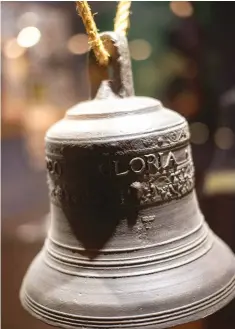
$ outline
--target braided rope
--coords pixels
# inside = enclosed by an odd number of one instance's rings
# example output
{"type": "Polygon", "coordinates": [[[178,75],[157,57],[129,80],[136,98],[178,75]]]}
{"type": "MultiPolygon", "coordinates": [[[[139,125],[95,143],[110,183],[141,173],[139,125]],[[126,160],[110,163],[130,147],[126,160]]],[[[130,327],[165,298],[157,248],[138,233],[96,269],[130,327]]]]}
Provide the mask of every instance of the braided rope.
{"type": "Polygon", "coordinates": [[[107,65],[109,60],[109,55],[104,46],[102,41],[100,37],[90,8],[87,1],[76,1],[76,8],[83,21],[88,37],[89,43],[93,50],[98,61],[100,65],[107,65]]]}
{"type": "Polygon", "coordinates": [[[130,21],[129,19],[130,13],[131,1],[120,1],[117,8],[117,11],[114,24],[114,31],[121,34],[126,35],[127,33],[127,31],[130,25],[130,21]]]}
{"type": "MultiPolygon", "coordinates": [[[[94,52],[95,55],[100,65],[107,65],[109,61],[109,54],[105,48],[103,43],[98,32],[94,19],[93,15],[87,1],[76,1],[76,9],[78,13],[81,17],[83,21],[88,37],[89,43],[94,52]]],[[[130,24],[129,20],[130,12],[131,1],[120,1],[118,5],[115,20],[114,27],[114,31],[121,34],[126,35],[128,29],[130,24]]]]}

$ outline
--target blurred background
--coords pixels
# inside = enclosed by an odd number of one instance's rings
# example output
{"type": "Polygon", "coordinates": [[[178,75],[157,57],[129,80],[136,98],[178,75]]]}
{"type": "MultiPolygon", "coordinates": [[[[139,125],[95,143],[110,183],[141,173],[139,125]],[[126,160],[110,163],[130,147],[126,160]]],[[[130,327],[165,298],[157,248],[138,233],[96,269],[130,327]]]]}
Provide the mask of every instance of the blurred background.
{"type": "MultiPolygon", "coordinates": [[[[69,107],[88,97],[88,85],[86,68],[87,38],[81,19],[77,15],[74,2],[60,2],[50,1],[28,2],[1,2],[1,29],[2,131],[1,139],[2,157],[2,329],[45,329],[49,327],[32,318],[21,308],[18,298],[18,293],[22,278],[29,264],[42,245],[47,230],[49,205],[44,159],[44,134],[50,125],[61,118],[69,107]]],[[[133,1],[130,30],[128,34],[136,94],[158,98],[166,105],[185,116],[190,124],[193,155],[196,169],[196,187],[201,208],[208,222],[215,232],[228,243],[235,253],[235,55],[235,2],[215,2],[133,1]]],[[[100,31],[112,30],[117,1],[91,2],[92,12],[96,13],[95,20],[100,31]]],[[[235,327],[235,302],[201,323],[201,328],[216,329],[231,329],[235,327]]]]}

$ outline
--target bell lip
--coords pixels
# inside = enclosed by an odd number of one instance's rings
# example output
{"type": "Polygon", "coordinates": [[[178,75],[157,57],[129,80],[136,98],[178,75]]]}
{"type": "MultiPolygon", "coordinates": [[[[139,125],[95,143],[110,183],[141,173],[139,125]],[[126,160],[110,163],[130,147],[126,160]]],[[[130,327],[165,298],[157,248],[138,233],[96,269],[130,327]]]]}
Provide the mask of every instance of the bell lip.
{"type": "MultiPolygon", "coordinates": [[[[235,272],[232,276],[233,264],[232,260],[234,260],[233,254],[229,248],[224,248],[232,254],[230,256],[231,260],[226,266],[230,272],[230,280],[226,279],[226,283],[216,282],[217,287],[216,292],[200,299],[195,302],[193,301],[183,306],[179,306],[176,308],[166,309],[157,313],[143,314],[135,316],[107,317],[101,317],[79,316],[74,313],[70,314],[56,310],[49,309],[48,307],[40,305],[27,296],[25,286],[26,282],[24,281],[20,291],[20,299],[23,307],[32,315],[44,322],[54,326],[65,328],[85,328],[89,329],[94,328],[107,328],[116,329],[120,328],[131,329],[135,327],[142,329],[161,329],[187,323],[199,320],[212,314],[224,307],[235,298],[235,272]],[[227,266],[232,262],[231,267],[227,266]]],[[[214,244],[218,247],[226,246],[219,238],[215,236],[214,244]]],[[[194,296],[194,291],[192,291],[192,296],[194,296]]]]}
{"type": "MultiPolygon", "coordinates": [[[[118,323],[114,326],[109,323],[100,325],[98,324],[85,325],[84,323],[79,324],[77,323],[74,325],[66,324],[66,319],[63,324],[62,322],[56,322],[55,320],[51,320],[42,316],[36,311],[32,308],[28,307],[28,305],[25,300],[22,296],[24,291],[21,290],[20,294],[20,298],[21,304],[25,311],[26,311],[32,316],[43,322],[52,326],[61,328],[70,329],[80,328],[85,329],[103,328],[104,329],[108,327],[114,329],[118,329],[123,328],[127,329],[131,328],[146,329],[163,329],[185,324],[193,322],[204,319],[220,310],[233,301],[235,297],[235,293],[230,295],[225,299],[214,305],[212,305],[208,308],[200,311],[197,313],[190,315],[184,315],[176,319],[171,320],[160,323],[154,322],[156,323],[148,324],[145,323],[141,324],[136,323],[133,325],[123,325],[118,323]]],[[[130,324],[132,323],[130,318],[130,324]]]]}

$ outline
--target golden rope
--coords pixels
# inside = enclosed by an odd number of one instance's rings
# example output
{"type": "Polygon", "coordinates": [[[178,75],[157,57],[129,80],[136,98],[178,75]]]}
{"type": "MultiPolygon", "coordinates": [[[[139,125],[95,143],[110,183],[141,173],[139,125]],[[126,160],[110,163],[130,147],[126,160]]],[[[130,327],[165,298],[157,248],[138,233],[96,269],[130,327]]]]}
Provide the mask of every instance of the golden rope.
{"type": "Polygon", "coordinates": [[[100,37],[90,8],[87,1],[76,1],[76,8],[83,21],[86,31],[88,35],[89,43],[91,46],[100,65],[107,65],[109,60],[109,55],[104,46],[100,37]]]}
{"type": "MultiPolygon", "coordinates": [[[[104,46],[99,34],[90,8],[87,1],[76,1],[76,8],[78,13],[81,17],[83,21],[86,31],[88,35],[89,42],[100,65],[107,65],[109,61],[109,55],[107,51],[104,46]]],[[[118,5],[116,17],[115,18],[114,31],[121,34],[126,35],[127,31],[129,27],[129,20],[131,1],[120,1],[118,5]]]]}
{"type": "Polygon", "coordinates": [[[117,6],[117,11],[114,24],[114,31],[121,34],[126,35],[128,29],[130,24],[129,18],[130,14],[131,1],[119,1],[118,8],[117,6]]]}

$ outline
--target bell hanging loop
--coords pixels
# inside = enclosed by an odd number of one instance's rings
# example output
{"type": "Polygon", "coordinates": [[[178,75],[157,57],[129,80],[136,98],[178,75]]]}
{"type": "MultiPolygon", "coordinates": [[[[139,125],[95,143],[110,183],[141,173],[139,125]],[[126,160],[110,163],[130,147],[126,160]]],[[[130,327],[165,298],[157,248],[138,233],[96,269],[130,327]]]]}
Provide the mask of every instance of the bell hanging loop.
{"type": "Polygon", "coordinates": [[[88,65],[90,88],[90,99],[100,99],[112,97],[118,97],[122,98],[127,97],[134,96],[134,90],[132,72],[127,38],[123,35],[119,34],[115,32],[105,32],[100,34],[103,43],[106,49],[109,54],[109,62],[107,66],[103,65],[99,65],[96,58],[93,50],[91,49],[89,53],[88,60],[88,65]]]}

